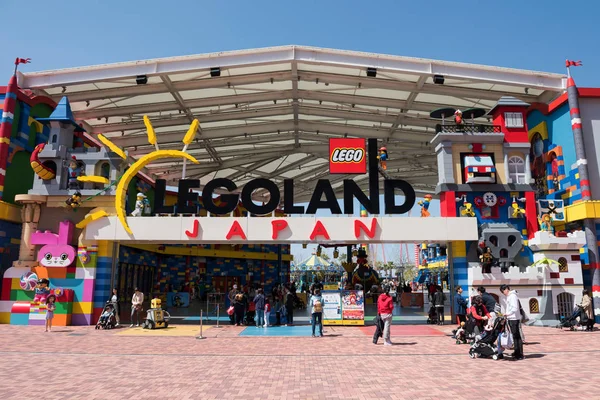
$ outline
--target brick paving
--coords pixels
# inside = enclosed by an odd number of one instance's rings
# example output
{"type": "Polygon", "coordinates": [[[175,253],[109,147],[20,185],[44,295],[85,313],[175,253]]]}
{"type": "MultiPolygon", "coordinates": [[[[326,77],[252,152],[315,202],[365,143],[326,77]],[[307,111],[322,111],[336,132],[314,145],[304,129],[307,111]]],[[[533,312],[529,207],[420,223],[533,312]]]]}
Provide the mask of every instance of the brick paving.
{"type": "Polygon", "coordinates": [[[372,345],[370,335],[373,327],[326,327],[325,338],[295,337],[251,337],[237,336],[245,328],[228,326],[205,330],[205,340],[197,340],[191,336],[125,334],[126,328],[113,331],[97,331],[90,327],[64,327],[47,334],[39,327],[0,325],[0,399],[330,399],[553,399],[596,398],[600,392],[600,376],[593,372],[600,353],[600,331],[591,333],[562,331],[550,328],[526,327],[525,360],[516,362],[507,360],[469,359],[467,345],[456,345],[448,335],[452,326],[418,327],[392,326],[392,336],[395,346],[372,345]]]}

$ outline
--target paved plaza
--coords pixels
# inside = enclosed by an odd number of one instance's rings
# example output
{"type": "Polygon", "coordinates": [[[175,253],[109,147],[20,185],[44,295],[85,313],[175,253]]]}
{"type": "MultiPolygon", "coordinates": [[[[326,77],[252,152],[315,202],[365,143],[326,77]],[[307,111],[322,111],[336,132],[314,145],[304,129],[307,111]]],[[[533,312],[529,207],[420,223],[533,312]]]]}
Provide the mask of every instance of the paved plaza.
{"type": "Polygon", "coordinates": [[[392,326],[393,346],[374,345],[370,340],[374,327],[326,327],[324,338],[312,338],[306,326],[264,328],[225,326],[207,326],[203,331],[203,340],[196,339],[200,329],[194,325],[173,326],[166,330],[145,331],[140,328],[99,331],[91,327],[56,327],[52,333],[45,333],[42,327],[0,325],[0,372],[4,378],[0,383],[1,399],[341,399],[573,399],[600,392],[600,377],[593,372],[592,361],[600,357],[600,330],[592,333],[563,331],[552,328],[524,327],[526,360],[521,361],[481,359],[469,359],[467,345],[456,345],[450,337],[451,326],[397,325],[392,326]]]}

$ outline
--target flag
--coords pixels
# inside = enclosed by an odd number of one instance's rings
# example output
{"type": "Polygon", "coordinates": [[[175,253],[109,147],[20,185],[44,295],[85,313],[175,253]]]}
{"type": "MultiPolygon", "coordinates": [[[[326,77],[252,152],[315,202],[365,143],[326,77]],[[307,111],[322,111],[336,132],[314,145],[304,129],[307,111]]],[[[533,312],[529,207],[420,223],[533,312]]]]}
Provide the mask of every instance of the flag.
{"type": "Polygon", "coordinates": [[[24,59],[22,58],[16,58],[15,63],[15,65],[31,63],[31,59],[29,58],[24,59]]]}
{"type": "Polygon", "coordinates": [[[572,66],[576,67],[577,66],[582,66],[582,62],[580,61],[576,61],[566,60],[566,66],[567,68],[572,66]]]}

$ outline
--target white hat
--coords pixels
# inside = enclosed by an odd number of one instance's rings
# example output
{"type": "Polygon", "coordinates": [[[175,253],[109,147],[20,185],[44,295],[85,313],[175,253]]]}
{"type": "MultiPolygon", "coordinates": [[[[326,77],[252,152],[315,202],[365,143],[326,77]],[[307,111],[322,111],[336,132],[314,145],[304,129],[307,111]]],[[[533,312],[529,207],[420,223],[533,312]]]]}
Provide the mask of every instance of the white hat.
{"type": "Polygon", "coordinates": [[[137,197],[139,197],[146,198],[146,197],[143,193],[139,192],[137,195],[137,197]]]}
{"type": "Polygon", "coordinates": [[[233,284],[233,289],[237,289],[238,287],[236,283],[234,286],[233,284]]]}
{"type": "Polygon", "coordinates": [[[455,114],[462,114],[462,111],[459,109],[455,111],[455,114]]]}

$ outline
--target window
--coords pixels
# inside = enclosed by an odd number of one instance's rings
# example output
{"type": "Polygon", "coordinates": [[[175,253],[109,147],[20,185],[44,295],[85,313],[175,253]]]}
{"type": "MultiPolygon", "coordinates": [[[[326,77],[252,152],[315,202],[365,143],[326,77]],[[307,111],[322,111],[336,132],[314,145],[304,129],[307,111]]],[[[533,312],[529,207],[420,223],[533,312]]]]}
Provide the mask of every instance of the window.
{"type": "Polygon", "coordinates": [[[557,308],[559,319],[561,317],[568,318],[572,313],[574,305],[574,295],[569,293],[564,292],[557,295],[557,308]]]}
{"type": "Polygon", "coordinates": [[[523,158],[518,156],[513,156],[508,159],[509,177],[513,183],[519,183],[523,184],[527,183],[526,180],[526,173],[525,162],[523,158]]]}
{"type": "Polygon", "coordinates": [[[567,258],[561,257],[558,259],[559,267],[559,272],[568,272],[568,263],[566,259],[567,258]]]}
{"type": "Polygon", "coordinates": [[[533,298],[529,300],[529,310],[530,314],[533,313],[539,313],[539,304],[537,299],[533,298]]]}
{"type": "Polygon", "coordinates": [[[505,115],[505,126],[508,128],[523,128],[524,126],[522,113],[518,112],[506,112],[505,115]]]}

